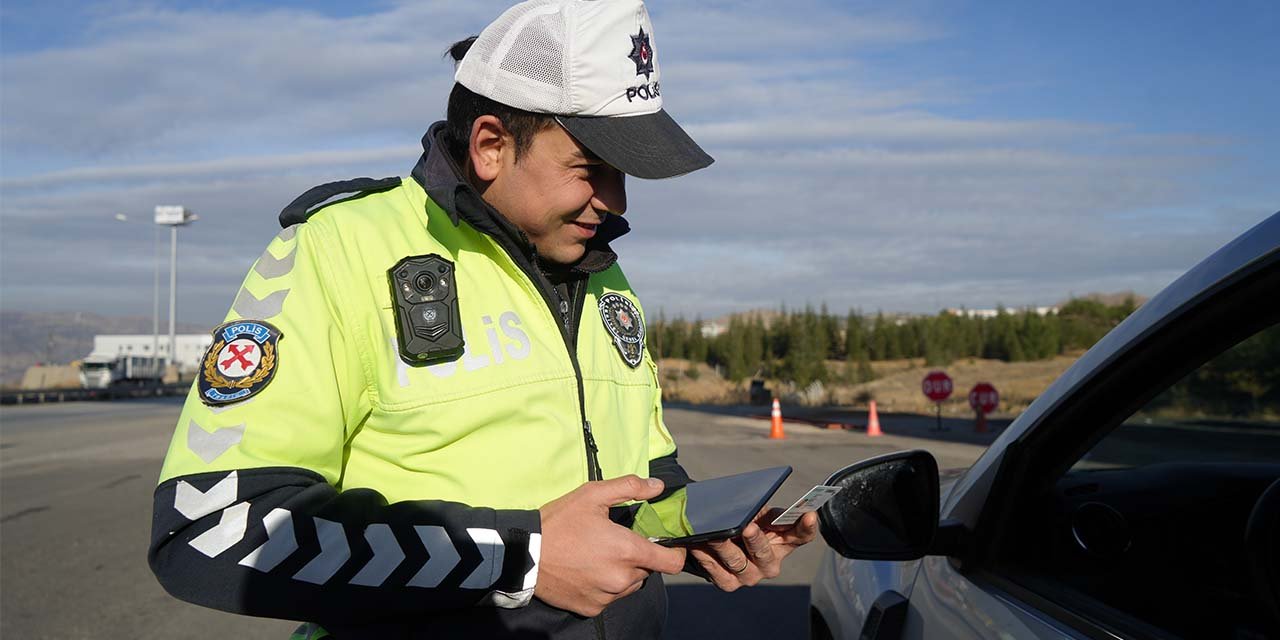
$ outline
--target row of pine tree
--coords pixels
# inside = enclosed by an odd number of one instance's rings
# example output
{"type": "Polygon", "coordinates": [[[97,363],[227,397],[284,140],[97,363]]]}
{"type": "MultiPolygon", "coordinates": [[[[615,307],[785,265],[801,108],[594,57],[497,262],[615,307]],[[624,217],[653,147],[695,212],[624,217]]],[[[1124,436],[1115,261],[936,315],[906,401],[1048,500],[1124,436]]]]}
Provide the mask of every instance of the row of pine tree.
{"type": "Polygon", "coordinates": [[[995,317],[984,318],[945,312],[932,316],[891,317],[879,312],[872,317],[855,310],[844,315],[832,314],[825,308],[782,311],[766,323],[760,314],[732,316],[724,333],[708,338],[703,335],[701,320],[667,319],[663,313],[648,328],[649,349],[658,357],[686,359],[715,366],[731,381],[760,376],[788,380],[803,386],[815,381],[865,382],[875,378],[869,362],[907,358],[924,358],[928,366],[944,366],[959,358],[987,358],[1011,361],[1046,359],[1068,351],[1087,349],[1136,308],[1132,298],[1114,306],[1087,299],[1073,299],[1055,312],[1042,315],[1030,310],[999,311],[995,317]],[[827,367],[830,360],[846,362],[844,367],[827,367]]]}

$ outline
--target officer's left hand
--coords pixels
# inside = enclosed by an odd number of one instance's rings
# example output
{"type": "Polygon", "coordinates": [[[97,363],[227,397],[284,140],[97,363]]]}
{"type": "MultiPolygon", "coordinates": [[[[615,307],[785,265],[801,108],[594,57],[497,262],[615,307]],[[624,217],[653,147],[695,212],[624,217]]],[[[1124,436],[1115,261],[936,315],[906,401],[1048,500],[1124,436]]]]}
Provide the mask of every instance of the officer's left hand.
{"type": "Polygon", "coordinates": [[[800,546],[814,540],[818,531],[818,518],[816,512],[807,513],[794,524],[776,527],[768,524],[782,512],[781,508],[764,509],[744,530],[741,538],[705,543],[690,547],[689,552],[714,584],[723,591],[731,592],[743,586],[753,586],[765,579],[779,576],[782,560],[800,546]]]}

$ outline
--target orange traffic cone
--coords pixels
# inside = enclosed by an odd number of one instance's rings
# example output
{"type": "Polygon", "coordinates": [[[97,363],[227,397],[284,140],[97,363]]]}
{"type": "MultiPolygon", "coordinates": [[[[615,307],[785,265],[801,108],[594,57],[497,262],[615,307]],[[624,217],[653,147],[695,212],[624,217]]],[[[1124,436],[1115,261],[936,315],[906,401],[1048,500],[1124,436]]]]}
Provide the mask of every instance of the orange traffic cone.
{"type": "Polygon", "coordinates": [[[785,437],[779,400],[774,397],[772,405],[771,418],[770,439],[784,439],[785,437]]]}
{"type": "Polygon", "coordinates": [[[883,435],[879,421],[876,405],[876,401],[872,400],[869,405],[869,413],[867,431],[867,435],[870,437],[877,437],[883,435]]]}

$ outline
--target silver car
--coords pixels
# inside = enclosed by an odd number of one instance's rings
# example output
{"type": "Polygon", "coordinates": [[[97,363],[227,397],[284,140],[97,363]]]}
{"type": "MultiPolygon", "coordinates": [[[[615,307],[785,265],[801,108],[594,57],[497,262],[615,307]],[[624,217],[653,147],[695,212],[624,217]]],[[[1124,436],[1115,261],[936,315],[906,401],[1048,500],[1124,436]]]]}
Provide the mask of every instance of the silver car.
{"type": "Polygon", "coordinates": [[[1280,638],[1280,307],[1280,216],[1278,212],[1217,251],[1134,312],[1087,352],[1014,421],[969,469],[940,477],[933,457],[925,451],[898,452],[852,465],[830,479],[846,488],[820,511],[822,533],[829,546],[811,590],[812,638],[1280,638]]]}

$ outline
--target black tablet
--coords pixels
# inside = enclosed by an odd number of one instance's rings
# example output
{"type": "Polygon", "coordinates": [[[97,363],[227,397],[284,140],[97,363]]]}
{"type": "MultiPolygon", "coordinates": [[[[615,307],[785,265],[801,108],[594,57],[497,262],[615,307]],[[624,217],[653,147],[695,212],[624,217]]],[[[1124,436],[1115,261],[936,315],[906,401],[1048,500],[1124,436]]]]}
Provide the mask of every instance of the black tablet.
{"type": "Polygon", "coordinates": [[[791,466],[781,466],[691,483],[658,502],[641,502],[631,528],[642,536],[665,546],[679,546],[734,537],[740,534],[783,483],[792,471],[791,466]]]}

